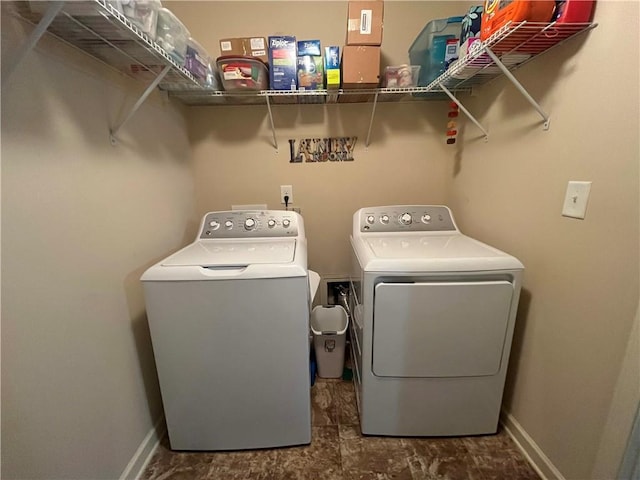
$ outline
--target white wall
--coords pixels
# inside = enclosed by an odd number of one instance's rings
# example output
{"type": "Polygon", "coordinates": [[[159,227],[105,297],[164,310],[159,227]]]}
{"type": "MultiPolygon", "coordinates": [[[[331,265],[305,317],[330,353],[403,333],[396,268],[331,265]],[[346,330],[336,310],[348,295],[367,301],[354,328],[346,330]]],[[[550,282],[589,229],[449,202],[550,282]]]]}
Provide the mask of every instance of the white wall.
{"type": "MultiPolygon", "coordinates": [[[[367,132],[366,106],[276,107],[275,112],[281,151],[273,152],[265,112],[254,107],[197,108],[187,111],[197,174],[196,184],[190,171],[190,147],[179,111],[159,98],[150,99],[121,134],[121,143],[114,148],[108,142],[107,130],[144,87],[113,75],[88,58],[47,40],[31,55],[2,92],[2,478],[114,478],[119,475],[161,411],[138,277],[147,265],[189,240],[201,212],[235,203],[277,202],[279,183],[292,183],[310,231],[310,261],[324,273],[339,274],[348,255],[348,217],[362,204],[448,201],[463,231],[518,256],[527,268],[504,406],[546,456],[558,475],[568,479],[613,478],[625,443],[605,444],[616,428],[626,436],[633,414],[619,386],[638,379],[638,363],[625,361],[625,353],[637,351],[629,340],[638,303],[639,173],[639,7],[637,2],[599,1],[595,19],[601,26],[520,69],[516,74],[552,115],[550,131],[542,131],[536,112],[503,79],[486,86],[467,104],[490,130],[490,142],[481,142],[469,121],[454,150],[444,146],[444,105],[382,105],[370,149],[357,151],[356,163],[341,165],[289,165],[285,139],[300,135],[367,132]],[[559,216],[567,180],[594,181],[585,221],[559,216]],[[248,124],[251,135],[237,133],[248,124]],[[248,180],[245,175],[252,168],[257,175],[248,180]]],[[[193,33],[216,55],[216,38],[243,34],[233,16],[260,23],[273,17],[285,34],[293,16],[304,15],[292,2],[281,2],[288,14],[273,15],[276,2],[248,16],[245,1],[234,7],[189,1],[181,7],[193,33]]],[[[421,25],[455,7],[441,2],[388,2],[383,61],[397,64],[421,25]]],[[[343,27],[346,2],[332,2],[321,22],[296,22],[295,34],[335,38],[343,27]]],[[[12,51],[12,22],[2,16],[2,60],[12,51]]]]}
{"type": "MultiPolygon", "coordinates": [[[[301,208],[309,244],[309,267],[321,274],[323,278],[347,278],[350,266],[349,238],[353,213],[359,208],[376,205],[443,203],[446,197],[451,148],[446,143],[447,101],[378,103],[371,132],[370,145],[365,146],[373,104],[295,105],[273,105],[272,109],[279,150],[274,149],[266,106],[204,107],[189,108],[187,115],[195,168],[197,209],[202,214],[208,211],[229,209],[232,204],[266,203],[269,208],[280,208],[280,185],[293,185],[294,206],[301,208]],[[318,138],[357,135],[353,162],[290,163],[288,139],[318,138]]],[[[348,2],[305,1],[301,2],[187,2],[169,4],[214,58],[220,54],[218,39],[246,35],[292,34],[299,39],[321,39],[323,45],[344,45],[348,2]]],[[[384,31],[381,52],[383,65],[398,65],[408,62],[408,49],[429,19],[460,14],[468,9],[469,2],[421,2],[395,1],[384,4],[384,31]]]]}
{"type": "MultiPolygon", "coordinates": [[[[114,148],[109,142],[108,129],[140,95],[146,85],[122,77],[90,58],[46,37],[20,66],[2,93],[2,478],[118,479],[162,411],[139,277],[147,265],[182,245],[193,232],[194,196],[189,146],[182,114],[175,107],[156,98],[148,101],[119,135],[121,140],[114,148]]],[[[22,31],[31,29],[2,12],[2,53],[3,67],[23,37],[22,31]]]]}
{"type": "Polygon", "coordinates": [[[451,171],[452,187],[449,201],[463,230],[519,257],[525,266],[524,282],[504,407],[524,429],[560,473],[567,479],[614,478],[635,411],[633,402],[627,402],[623,412],[611,412],[614,393],[620,374],[636,396],[640,369],[638,360],[621,370],[638,304],[639,272],[639,166],[640,160],[639,37],[639,7],[638,2],[598,1],[595,18],[598,28],[551,51],[517,71],[516,75],[552,117],[549,131],[543,131],[540,117],[504,78],[481,88],[477,97],[469,99],[468,106],[490,130],[489,143],[475,140],[479,132],[468,122],[451,171]],[[593,181],[585,220],[577,220],[560,216],[568,180],[593,181]],[[609,444],[605,453],[601,444],[613,425],[605,426],[612,417],[620,440],[609,444]]]}

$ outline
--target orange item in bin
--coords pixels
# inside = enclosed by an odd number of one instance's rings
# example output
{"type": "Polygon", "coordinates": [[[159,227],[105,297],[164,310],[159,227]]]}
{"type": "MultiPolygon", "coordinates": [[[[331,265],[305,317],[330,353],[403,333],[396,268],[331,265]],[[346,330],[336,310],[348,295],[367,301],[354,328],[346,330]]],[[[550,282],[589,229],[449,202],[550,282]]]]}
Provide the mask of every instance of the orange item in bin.
{"type": "Polygon", "coordinates": [[[549,22],[554,12],[556,0],[485,0],[482,16],[481,32],[480,37],[483,42],[487,40],[490,36],[503,26],[509,22],[519,23],[523,21],[534,22],[549,22]]]}

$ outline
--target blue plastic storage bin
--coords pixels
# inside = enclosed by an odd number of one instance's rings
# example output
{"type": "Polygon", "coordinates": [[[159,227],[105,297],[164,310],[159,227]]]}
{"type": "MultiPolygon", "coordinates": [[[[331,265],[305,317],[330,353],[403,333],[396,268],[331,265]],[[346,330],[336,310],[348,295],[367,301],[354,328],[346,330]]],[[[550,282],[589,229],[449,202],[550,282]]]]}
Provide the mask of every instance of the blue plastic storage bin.
{"type": "Polygon", "coordinates": [[[421,65],[418,81],[418,86],[427,86],[441,74],[446,70],[445,61],[445,56],[447,44],[447,40],[455,38],[460,39],[463,16],[457,16],[444,19],[437,19],[429,22],[414,41],[409,50],[409,56],[411,65],[421,65]]]}

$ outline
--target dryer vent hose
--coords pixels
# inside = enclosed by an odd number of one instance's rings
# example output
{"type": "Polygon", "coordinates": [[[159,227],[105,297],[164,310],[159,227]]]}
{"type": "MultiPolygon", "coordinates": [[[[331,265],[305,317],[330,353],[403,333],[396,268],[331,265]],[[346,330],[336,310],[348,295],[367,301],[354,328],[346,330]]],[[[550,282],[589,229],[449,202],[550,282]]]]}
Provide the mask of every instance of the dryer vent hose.
{"type": "Polygon", "coordinates": [[[348,287],[339,284],[334,287],[334,298],[336,299],[336,303],[344,308],[349,318],[351,318],[351,314],[349,306],[349,291],[348,287]]]}

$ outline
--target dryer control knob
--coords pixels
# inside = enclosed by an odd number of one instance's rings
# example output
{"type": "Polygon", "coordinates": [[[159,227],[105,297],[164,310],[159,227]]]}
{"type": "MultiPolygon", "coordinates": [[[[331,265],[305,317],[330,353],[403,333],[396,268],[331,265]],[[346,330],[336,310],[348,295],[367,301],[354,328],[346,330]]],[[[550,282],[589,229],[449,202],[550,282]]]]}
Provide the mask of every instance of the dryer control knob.
{"type": "Polygon", "coordinates": [[[286,228],[288,228],[289,227],[291,223],[289,219],[284,219],[282,222],[283,226],[286,228]]]}
{"type": "Polygon", "coordinates": [[[412,217],[410,213],[403,213],[399,218],[399,222],[404,225],[410,225],[412,222],[412,217]]]}
{"type": "Polygon", "coordinates": [[[431,216],[428,214],[424,214],[421,219],[424,224],[429,223],[431,219],[431,216]]]}
{"type": "Polygon", "coordinates": [[[276,224],[276,221],[273,219],[269,219],[267,223],[269,228],[274,228],[276,224]]]}
{"type": "Polygon", "coordinates": [[[214,220],[212,221],[211,221],[209,225],[213,230],[217,230],[220,226],[220,223],[218,221],[214,220]]]}
{"type": "Polygon", "coordinates": [[[256,228],[256,221],[252,218],[247,218],[244,223],[244,226],[245,230],[252,230],[256,228]]]}
{"type": "Polygon", "coordinates": [[[369,215],[368,217],[367,215],[366,222],[370,225],[372,225],[375,221],[375,217],[373,215],[369,215]]]}
{"type": "Polygon", "coordinates": [[[233,221],[229,220],[228,219],[225,223],[225,227],[228,229],[231,229],[233,226],[233,221]]]}
{"type": "Polygon", "coordinates": [[[386,224],[390,223],[389,222],[389,216],[387,215],[382,215],[380,218],[381,223],[386,224]]]}

